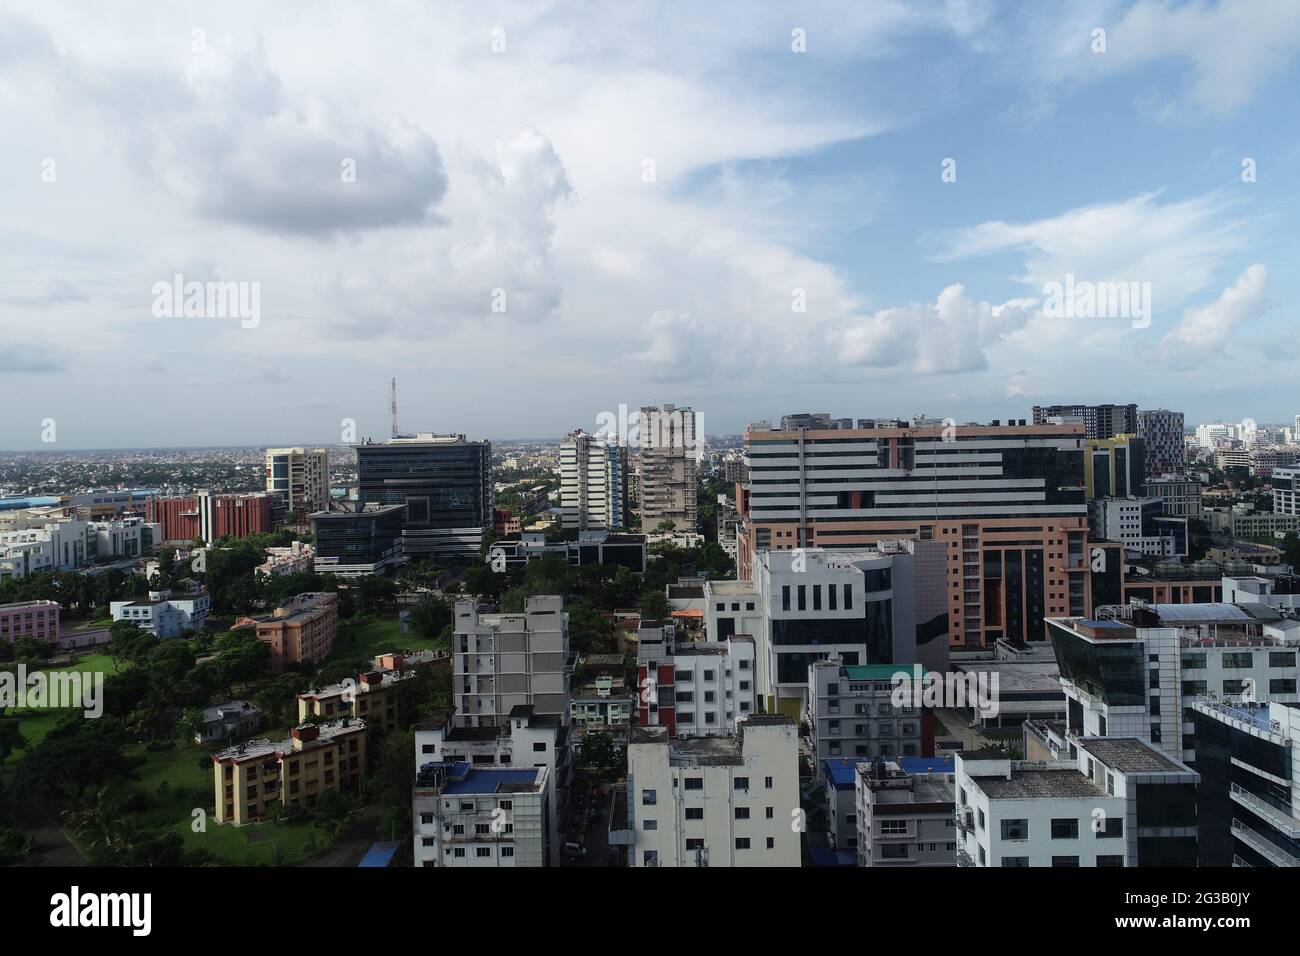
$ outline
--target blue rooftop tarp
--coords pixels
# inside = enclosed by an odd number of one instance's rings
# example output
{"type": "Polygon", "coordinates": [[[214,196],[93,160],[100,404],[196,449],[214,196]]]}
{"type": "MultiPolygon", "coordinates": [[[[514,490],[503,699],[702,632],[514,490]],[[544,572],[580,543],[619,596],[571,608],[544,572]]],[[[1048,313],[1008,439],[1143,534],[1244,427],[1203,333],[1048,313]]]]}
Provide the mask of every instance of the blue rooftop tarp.
{"type": "Polygon", "coordinates": [[[358,866],[373,868],[383,868],[388,866],[400,846],[400,842],[377,842],[371,846],[358,866]]]}
{"type": "MultiPolygon", "coordinates": [[[[855,785],[855,768],[859,763],[870,762],[874,758],[831,758],[823,761],[826,778],[832,787],[839,789],[852,789],[855,785]]],[[[945,757],[900,757],[882,758],[897,763],[901,770],[910,774],[954,772],[956,762],[952,756],[945,757]]]]}

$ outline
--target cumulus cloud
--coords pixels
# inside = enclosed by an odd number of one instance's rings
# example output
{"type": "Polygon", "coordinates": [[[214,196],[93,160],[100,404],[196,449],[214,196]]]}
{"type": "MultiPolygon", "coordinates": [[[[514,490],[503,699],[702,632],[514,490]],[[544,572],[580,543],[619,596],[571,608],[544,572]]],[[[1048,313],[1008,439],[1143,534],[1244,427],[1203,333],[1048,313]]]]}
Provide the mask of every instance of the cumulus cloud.
{"type": "Polygon", "coordinates": [[[1203,306],[1189,307],[1176,327],[1163,337],[1161,344],[1162,356],[1167,363],[1176,367],[1189,367],[1224,354],[1231,337],[1241,326],[1261,316],[1270,307],[1266,295],[1268,276],[1266,268],[1259,263],[1247,268],[1231,287],[1226,288],[1216,300],[1203,306]]]}
{"type": "Polygon", "coordinates": [[[1022,298],[999,304],[971,300],[961,284],[953,284],[942,290],[933,304],[918,304],[882,309],[868,316],[839,325],[830,331],[831,350],[839,361],[851,366],[878,368],[892,367],[919,374],[968,372],[984,369],[988,364],[985,349],[1025,326],[1035,312],[1036,300],[1022,298]]]}

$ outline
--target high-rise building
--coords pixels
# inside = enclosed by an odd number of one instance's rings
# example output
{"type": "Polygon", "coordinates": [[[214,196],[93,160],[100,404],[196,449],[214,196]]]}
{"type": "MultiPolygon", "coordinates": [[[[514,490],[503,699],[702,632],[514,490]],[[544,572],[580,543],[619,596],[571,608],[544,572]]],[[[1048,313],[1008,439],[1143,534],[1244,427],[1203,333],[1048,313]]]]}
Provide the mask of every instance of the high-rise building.
{"type": "Polygon", "coordinates": [[[785,713],[798,720],[809,710],[809,666],[835,656],[846,666],[921,663],[929,670],[948,670],[947,554],[940,541],[881,541],[873,548],[843,549],[770,550],[756,554],[752,582],[705,581],[703,602],[706,632],[716,641],[749,634],[756,643],[754,676],[759,711],[785,713]]]}
{"type": "Polygon", "coordinates": [[[1078,422],[1084,424],[1086,437],[1090,439],[1104,439],[1123,434],[1136,434],[1138,430],[1138,410],[1136,404],[1119,405],[1105,404],[1101,405],[1057,405],[1033,407],[1033,424],[1038,425],[1046,424],[1052,419],[1060,419],[1066,422],[1078,422]]]}
{"type": "Polygon", "coordinates": [[[1145,444],[1146,467],[1146,478],[1155,479],[1167,474],[1182,475],[1186,472],[1186,456],[1184,434],[1184,413],[1163,409],[1139,410],[1138,417],[1138,434],[1145,444]]]}
{"type": "Polygon", "coordinates": [[[328,453],[324,448],[267,448],[265,470],[266,490],[280,498],[288,515],[312,513],[325,510],[329,504],[329,476],[328,453]]]}
{"type": "Polygon", "coordinates": [[[879,540],[909,537],[944,541],[947,551],[948,628],[952,644],[991,645],[1001,637],[1014,642],[1044,638],[1043,617],[1055,613],[1086,613],[1089,606],[1083,428],[1079,425],[1027,425],[1022,421],[1009,424],[893,426],[847,429],[782,431],[763,423],[751,425],[744,436],[748,479],[741,487],[738,565],[741,579],[752,577],[754,552],[820,547],[837,548],[868,546],[879,540]]]}
{"type": "Polygon", "coordinates": [[[570,721],[569,680],[573,669],[569,657],[568,615],[564,611],[561,596],[529,596],[524,613],[480,615],[476,600],[463,600],[456,602],[453,644],[453,697],[457,723],[467,727],[494,727],[507,725],[514,707],[531,707],[534,716],[555,716],[563,727],[570,721]]]}
{"type": "Polygon", "coordinates": [[[578,429],[566,437],[560,446],[560,503],[562,528],[582,530],[613,530],[623,527],[626,459],[625,452],[616,439],[601,435],[592,435],[578,429]]]}
{"type": "Polygon", "coordinates": [[[1086,496],[1089,501],[1097,498],[1124,497],[1138,494],[1145,477],[1145,450],[1143,440],[1132,434],[1125,434],[1103,439],[1088,439],[1085,445],[1085,484],[1086,496]]]}
{"type": "Polygon", "coordinates": [[[1295,515],[1300,514],[1300,468],[1276,468],[1272,475],[1272,488],[1273,510],[1276,514],[1295,515]]]}
{"type": "Polygon", "coordinates": [[[656,406],[643,407],[640,411],[639,428],[640,472],[640,512],[642,532],[653,532],[662,522],[671,521],[678,531],[695,532],[697,520],[697,454],[702,447],[702,436],[697,436],[695,412],[690,408],[664,404],[662,411],[656,406]]]}
{"type": "Polygon", "coordinates": [[[1300,719],[1300,704],[1279,702],[1257,703],[1202,697],[1191,704],[1191,720],[1197,742],[1196,770],[1201,774],[1197,808],[1200,827],[1200,867],[1300,868],[1300,719]]]}
{"type": "Polygon", "coordinates": [[[358,500],[364,504],[403,505],[402,552],[406,560],[435,559],[450,556],[478,556],[485,532],[493,527],[493,488],[491,478],[491,447],[488,441],[467,441],[463,435],[422,434],[381,442],[366,442],[356,447],[358,467],[358,500]]]}
{"type": "Polygon", "coordinates": [[[314,513],[311,518],[315,552],[314,563],[316,572],[348,577],[381,574],[402,562],[401,536],[405,509],[402,504],[388,505],[367,505],[356,511],[339,510],[314,513]]]}
{"type": "Polygon", "coordinates": [[[1280,626],[1281,612],[1262,604],[1123,605],[1110,608],[1106,619],[1055,619],[1048,621],[1067,703],[1067,735],[1137,737],[1177,760],[1196,763],[1196,744],[1189,715],[1192,702],[1199,696],[1245,697],[1260,701],[1297,701],[1297,650],[1280,626]]]}

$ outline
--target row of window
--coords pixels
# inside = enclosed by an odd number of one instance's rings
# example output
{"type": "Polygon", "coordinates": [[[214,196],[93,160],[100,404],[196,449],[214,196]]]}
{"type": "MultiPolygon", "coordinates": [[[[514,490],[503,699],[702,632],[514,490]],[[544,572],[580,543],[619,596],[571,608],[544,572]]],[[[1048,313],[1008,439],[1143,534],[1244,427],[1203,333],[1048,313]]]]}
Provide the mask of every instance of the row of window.
{"type": "MultiPolygon", "coordinates": [[[[687,777],[683,779],[683,789],[689,791],[704,791],[704,777],[687,777]]],[[[657,791],[653,789],[642,789],[642,806],[652,806],[657,804],[657,791]]],[[[750,781],[748,777],[736,776],[733,780],[733,789],[737,791],[748,791],[750,787],[750,781]]],[[[764,779],[764,789],[774,789],[774,778],[767,775],[764,779]]],[[[674,780],[674,788],[677,782],[674,780]]],[[[693,819],[688,815],[687,819],[693,819]]]]}

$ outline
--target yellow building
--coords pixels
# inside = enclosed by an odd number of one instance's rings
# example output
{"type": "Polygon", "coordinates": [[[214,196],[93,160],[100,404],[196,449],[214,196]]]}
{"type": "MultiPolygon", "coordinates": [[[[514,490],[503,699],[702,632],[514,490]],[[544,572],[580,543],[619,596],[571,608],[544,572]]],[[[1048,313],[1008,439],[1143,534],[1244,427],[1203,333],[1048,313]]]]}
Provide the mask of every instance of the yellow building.
{"type": "Polygon", "coordinates": [[[366,722],[349,716],[332,722],[294,727],[289,738],[277,741],[255,739],[213,754],[216,819],[218,824],[232,823],[241,826],[266,818],[272,805],[312,807],[321,793],[329,791],[357,792],[364,773],[366,722]]]}
{"type": "Polygon", "coordinates": [[[328,719],[345,716],[358,718],[382,727],[385,732],[397,728],[397,702],[393,686],[405,676],[397,672],[382,673],[377,671],[363,674],[355,681],[333,684],[298,694],[298,720],[303,723],[311,717],[322,717],[328,719]]]}
{"type": "Polygon", "coordinates": [[[1121,434],[1110,438],[1085,440],[1085,498],[1090,501],[1096,498],[1142,496],[1145,477],[1145,448],[1143,440],[1134,434],[1121,434]]]}

